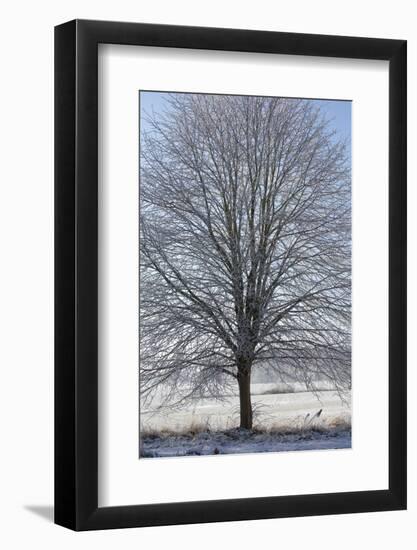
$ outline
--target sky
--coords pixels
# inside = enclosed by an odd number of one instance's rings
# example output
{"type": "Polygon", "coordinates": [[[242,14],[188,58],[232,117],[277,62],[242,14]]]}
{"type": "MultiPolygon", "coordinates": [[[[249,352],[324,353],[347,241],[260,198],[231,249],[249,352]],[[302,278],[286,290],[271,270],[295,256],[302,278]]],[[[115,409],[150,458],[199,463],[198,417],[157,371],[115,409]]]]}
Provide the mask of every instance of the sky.
{"type": "MultiPolygon", "coordinates": [[[[346,138],[349,145],[351,140],[351,108],[352,102],[344,100],[315,100],[323,111],[331,124],[341,138],[346,138]]],[[[140,91],[141,123],[143,129],[146,129],[146,123],[143,119],[144,112],[155,112],[155,115],[164,108],[166,92],[154,92],[140,91]]]]}

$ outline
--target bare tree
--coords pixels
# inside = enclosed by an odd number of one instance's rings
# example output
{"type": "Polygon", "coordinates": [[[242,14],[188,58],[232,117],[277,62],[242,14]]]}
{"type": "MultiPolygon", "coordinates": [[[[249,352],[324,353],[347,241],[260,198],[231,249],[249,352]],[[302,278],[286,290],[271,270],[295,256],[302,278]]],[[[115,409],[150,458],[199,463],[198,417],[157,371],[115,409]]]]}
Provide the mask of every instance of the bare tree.
{"type": "Polygon", "coordinates": [[[295,99],[189,94],[170,94],[164,114],[150,116],[141,138],[141,226],[140,244],[141,258],[140,294],[141,304],[141,393],[145,394],[162,385],[176,392],[181,388],[183,398],[205,395],[221,396],[227,383],[237,383],[240,397],[240,427],[252,428],[252,410],[250,390],[251,373],[256,365],[267,365],[282,375],[286,373],[313,388],[317,377],[330,379],[340,390],[350,384],[350,255],[350,170],[345,144],[339,141],[315,102],[295,99]]]}

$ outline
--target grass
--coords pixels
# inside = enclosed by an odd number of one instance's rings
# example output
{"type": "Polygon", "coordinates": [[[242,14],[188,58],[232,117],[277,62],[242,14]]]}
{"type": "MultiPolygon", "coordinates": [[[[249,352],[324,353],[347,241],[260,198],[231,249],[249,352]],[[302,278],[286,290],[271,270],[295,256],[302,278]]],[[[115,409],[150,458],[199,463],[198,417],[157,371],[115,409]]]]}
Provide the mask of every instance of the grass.
{"type": "Polygon", "coordinates": [[[334,417],[330,419],[320,417],[310,421],[302,420],[287,422],[274,423],[265,428],[262,426],[256,427],[261,433],[265,433],[280,435],[286,435],[304,433],[312,431],[323,433],[337,430],[342,431],[351,429],[351,421],[345,417],[334,417]]]}
{"type": "MultiPolygon", "coordinates": [[[[344,416],[334,417],[327,419],[320,415],[319,417],[313,418],[308,417],[292,421],[282,422],[271,422],[266,425],[259,422],[255,422],[252,430],[245,431],[249,434],[264,434],[281,436],[288,435],[308,434],[309,432],[328,433],[326,432],[345,431],[351,429],[350,419],[344,416]]],[[[151,439],[173,437],[187,437],[192,438],[204,433],[217,434],[225,434],[235,432],[239,430],[238,426],[232,427],[227,427],[222,430],[212,430],[208,418],[205,422],[199,422],[193,421],[190,426],[174,428],[157,428],[150,426],[141,429],[141,438],[146,439],[151,439]]]]}
{"type": "MultiPolygon", "coordinates": [[[[217,429],[211,430],[208,422],[194,422],[190,426],[176,429],[153,429],[149,427],[141,431],[141,442],[139,446],[140,457],[145,458],[176,456],[207,455],[256,452],[264,452],[278,450],[292,450],[314,449],[317,441],[317,448],[339,448],[337,442],[350,441],[351,423],[346,417],[326,419],[316,415],[311,422],[308,417],[303,420],[262,424],[258,423],[250,430],[241,429],[235,426],[223,429],[217,429]]],[[[343,444],[341,448],[351,445],[343,444]]]]}
{"type": "Polygon", "coordinates": [[[208,418],[205,422],[200,421],[198,422],[193,420],[189,427],[170,428],[164,427],[158,429],[154,427],[150,426],[141,429],[140,435],[144,438],[170,437],[175,436],[193,436],[197,435],[201,433],[208,433],[212,432],[208,418]]]}

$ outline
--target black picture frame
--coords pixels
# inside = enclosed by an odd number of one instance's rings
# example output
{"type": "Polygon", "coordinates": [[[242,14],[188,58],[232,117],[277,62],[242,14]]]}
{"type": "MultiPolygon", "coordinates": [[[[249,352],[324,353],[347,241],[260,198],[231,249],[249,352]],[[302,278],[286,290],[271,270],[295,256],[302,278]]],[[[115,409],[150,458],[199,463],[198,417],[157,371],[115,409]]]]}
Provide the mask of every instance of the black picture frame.
{"type": "Polygon", "coordinates": [[[213,28],[205,28],[97,21],[74,20],[55,27],[55,523],[76,530],[85,530],[302,516],[406,509],[406,41],[213,28]],[[328,494],[316,494],[110,507],[98,507],[98,313],[98,45],[103,43],[314,56],[382,60],[389,60],[389,489],[328,494]]]}

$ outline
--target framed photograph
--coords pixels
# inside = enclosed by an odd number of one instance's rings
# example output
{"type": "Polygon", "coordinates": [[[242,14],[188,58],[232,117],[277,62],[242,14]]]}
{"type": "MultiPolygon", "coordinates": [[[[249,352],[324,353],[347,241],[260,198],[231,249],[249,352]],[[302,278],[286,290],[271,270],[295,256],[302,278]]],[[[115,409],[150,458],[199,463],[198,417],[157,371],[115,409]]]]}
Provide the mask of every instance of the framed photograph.
{"type": "Polygon", "coordinates": [[[406,509],[406,41],[395,40],[77,20],[55,28],[55,523],[76,530],[86,530],[406,509]]]}

